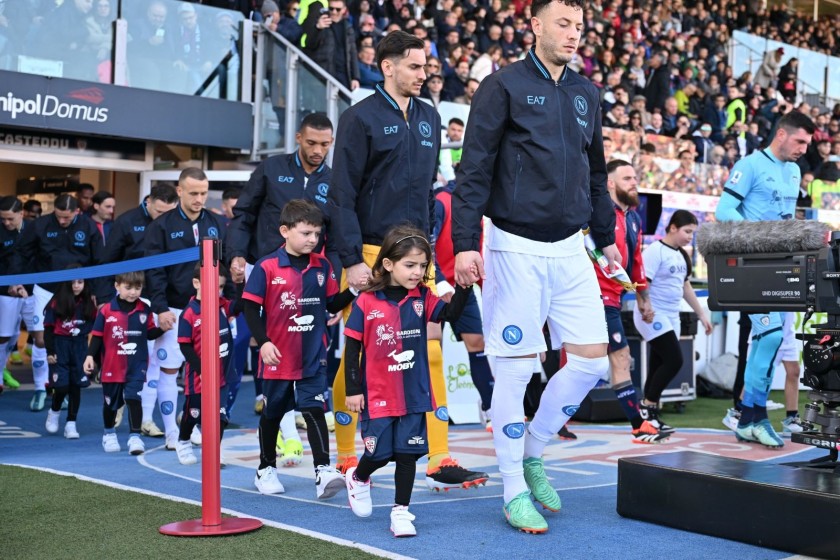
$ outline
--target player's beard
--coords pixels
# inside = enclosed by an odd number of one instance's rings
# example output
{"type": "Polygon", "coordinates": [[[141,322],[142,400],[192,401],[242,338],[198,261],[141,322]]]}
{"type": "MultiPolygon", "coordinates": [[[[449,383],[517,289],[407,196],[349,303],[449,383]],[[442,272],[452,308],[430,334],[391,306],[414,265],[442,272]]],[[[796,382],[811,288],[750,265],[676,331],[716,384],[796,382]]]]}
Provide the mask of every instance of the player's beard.
{"type": "Polygon", "coordinates": [[[625,191],[616,189],[616,196],[619,202],[624,205],[628,207],[637,207],[639,204],[639,197],[637,191],[625,191]]]}
{"type": "Polygon", "coordinates": [[[560,50],[559,44],[552,39],[543,36],[541,43],[541,51],[547,62],[557,66],[563,66],[569,63],[572,59],[572,55],[563,54],[560,50]]]}

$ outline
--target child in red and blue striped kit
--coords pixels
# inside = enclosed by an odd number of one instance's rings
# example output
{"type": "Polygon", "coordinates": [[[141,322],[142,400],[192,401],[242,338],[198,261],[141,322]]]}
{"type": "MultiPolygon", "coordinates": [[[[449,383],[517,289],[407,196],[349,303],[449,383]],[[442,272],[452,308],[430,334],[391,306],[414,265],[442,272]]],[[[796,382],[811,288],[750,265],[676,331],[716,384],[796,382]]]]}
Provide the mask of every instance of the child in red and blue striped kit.
{"type": "Polygon", "coordinates": [[[391,512],[391,530],[397,538],[416,535],[412,514],[408,511],[418,459],[428,453],[425,413],[435,409],[427,352],[427,322],[456,321],[461,315],[471,289],[459,286],[448,305],[426,287],[432,255],[431,245],[420,230],[410,225],[393,227],[386,235],[372,272],[373,282],[355,301],[345,328],[346,342],[345,350],[347,399],[348,410],[360,413],[360,424],[365,450],[358,466],[349,468],[345,476],[351,508],[358,517],[371,516],[370,475],[393,460],[396,464],[394,506],[391,512]]]}

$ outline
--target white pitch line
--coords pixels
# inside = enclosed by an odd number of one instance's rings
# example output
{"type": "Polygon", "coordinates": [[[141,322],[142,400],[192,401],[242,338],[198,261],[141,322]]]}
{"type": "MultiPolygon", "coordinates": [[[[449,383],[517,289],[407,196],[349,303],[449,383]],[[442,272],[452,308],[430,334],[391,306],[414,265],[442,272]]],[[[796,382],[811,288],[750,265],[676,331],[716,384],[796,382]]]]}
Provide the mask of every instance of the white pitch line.
{"type": "MultiPolygon", "coordinates": [[[[257,519],[267,526],[293,532],[335,544],[357,549],[379,557],[397,560],[415,560],[414,558],[364,544],[317,532],[307,529],[253,516],[249,514],[222,507],[220,512],[237,517],[257,519]]],[[[175,502],[184,503],[192,505],[201,506],[201,502],[148,490],[128,486],[121,484],[72,473],[49,468],[10,463],[4,463],[5,465],[23,468],[74,478],[112,488],[160,498],[175,502]]]]}
{"type": "Polygon", "coordinates": [[[568,468],[564,467],[546,465],[544,468],[546,470],[575,474],[590,476],[600,474],[595,472],[568,468]]]}
{"type": "MultiPolygon", "coordinates": [[[[249,489],[221,484],[221,488],[251,494],[273,498],[329,507],[339,509],[349,509],[349,505],[341,505],[308,499],[282,495],[283,494],[263,495],[259,491],[249,489]]],[[[147,462],[144,456],[148,453],[137,457],[137,461],[143,466],[157,472],[193,482],[200,485],[202,481],[198,479],[173,472],[153,465],[147,462]]]]}

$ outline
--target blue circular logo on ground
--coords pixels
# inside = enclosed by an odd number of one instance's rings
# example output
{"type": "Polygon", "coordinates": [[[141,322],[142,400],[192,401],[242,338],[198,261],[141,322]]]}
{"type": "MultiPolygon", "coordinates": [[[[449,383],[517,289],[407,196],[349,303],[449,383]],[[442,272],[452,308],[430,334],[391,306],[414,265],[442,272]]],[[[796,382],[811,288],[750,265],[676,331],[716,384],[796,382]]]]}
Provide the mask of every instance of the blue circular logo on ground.
{"type": "Polygon", "coordinates": [[[518,326],[512,325],[504,327],[502,335],[505,342],[510,345],[516,345],[522,340],[523,336],[522,330],[518,326]]]}
{"type": "Polygon", "coordinates": [[[86,236],[84,232],[78,230],[75,234],[75,240],[79,242],[83,242],[84,241],[86,236]]]}
{"type": "Polygon", "coordinates": [[[588,110],[588,104],[585,98],[579,95],[574,98],[573,102],[576,111],[582,116],[587,114],[588,110]]]}
{"type": "Polygon", "coordinates": [[[432,133],[432,128],[429,123],[425,121],[421,121],[419,124],[419,131],[421,135],[425,138],[430,138],[432,133]]]}
{"type": "Polygon", "coordinates": [[[165,401],[160,403],[160,407],[161,413],[165,415],[172,414],[174,411],[174,406],[172,401],[165,401]]]}
{"type": "Polygon", "coordinates": [[[208,230],[208,236],[211,237],[218,238],[219,234],[218,233],[218,229],[214,227],[210,227],[208,230]]]}
{"type": "Polygon", "coordinates": [[[449,420],[449,416],[447,407],[440,407],[435,410],[435,416],[438,420],[446,422],[450,421],[449,420]]]}
{"type": "Polygon", "coordinates": [[[519,439],[523,437],[525,433],[525,424],[521,422],[504,425],[502,429],[503,433],[508,437],[512,439],[519,439]]]}
{"type": "Polygon", "coordinates": [[[166,351],[166,350],[161,348],[157,350],[157,358],[160,360],[166,360],[166,359],[168,355],[166,351]]]}
{"type": "Polygon", "coordinates": [[[574,415],[579,409],[579,405],[567,405],[561,409],[563,413],[564,414],[570,417],[574,416],[574,415]]]}
{"type": "Polygon", "coordinates": [[[340,411],[335,413],[335,420],[338,424],[343,425],[349,425],[352,421],[352,416],[344,412],[340,411]]]}
{"type": "Polygon", "coordinates": [[[653,329],[659,331],[657,330],[661,330],[663,326],[662,323],[657,321],[653,323],[653,329]]]}

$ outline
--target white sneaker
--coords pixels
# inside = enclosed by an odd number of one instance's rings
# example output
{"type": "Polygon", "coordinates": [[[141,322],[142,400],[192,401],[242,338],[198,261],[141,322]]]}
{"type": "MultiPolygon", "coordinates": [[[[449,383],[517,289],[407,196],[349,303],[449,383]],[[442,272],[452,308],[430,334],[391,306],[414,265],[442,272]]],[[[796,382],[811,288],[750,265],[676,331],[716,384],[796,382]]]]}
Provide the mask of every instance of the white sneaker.
{"type": "Polygon", "coordinates": [[[416,536],[416,530],[412,522],[415,520],[415,516],[410,513],[407,506],[394,506],[391,511],[390,517],[391,523],[390,528],[395,537],[409,537],[416,536]]]}
{"type": "Polygon", "coordinates": [[[165,442],[165,446],[166,450],[170,450],[175,451],[177,448],[177,444],[179,440],[179,435],[178,431],[173,431],[166,434],[165,442]]]}
{"type": "Polygon", "coordinates": [[[157,426],[153,420],[149,420],[141,424],[141,432],[144,436],[157,438],[165,436],[165,433],[157,426]]]}
{"type": "Polygon", "coordinates": [[[196,464],[198,460],[192,449],[192,445],[190,441],[179,441],[176,444],[176,450],[179,463],[183,465],[189,465],[196,464]]]}
{"type": "Polygon", "coordinates": [[[723,425],[734,432],[738,427],[738,422],[740,418],[740,411],[734,408],[728,408],[726,414],[722,420],[723,425]]]}
{"type": "Polygon", "coordinates": [[[798,415],[794,417],[786,417],[782,422],[782,431],[780,435],[785,438],[790,438],[793,433],[801,433],[805,430],[801,424],[801,420],[798,415]]]}
{"type": "Polygon", "coordinates": [[[145,451],[145,445],[140,436],[136,434],[132,434],[129,438],[127,444],[128,450],[131,455],[142,455],[145,451]]]}
{"type": "Polygon", "coordinates": [[[75,421],[68,421],[65,425],[64,434],[65,439],[79,439],[80,435],[77,429],[75,421]]]}
{"type": "Polygon", "coordinates": [[[192,444],[198,447],[202,446],[202,435],[197,424],[193,429],[191,435],[190,440],[192,444]]]}
{"type": "Polygon", "coordinates": [[[102,442],[103,449],[106,453],[121,452],[121,447],[115,433],[107,433],[103,435],[102,442]]]}
{"type": "Polygon", "coordinates": [[[114,426],[115,428],[120,426],[124,416],[125,409],[125,405],[124,405],[118,409],[116,413],[114,426]]]}
{"type": "Polygon", "coordinates": [[[341,489],[345,487],[345,483],[343,475],[333,467],[328,466],[318,466],[316,469],[316,499],[327,499],[336,495],[341,489]]]}
{"type": "Polygon", "coordinates": [[[369,517],[372,513],[372,502],[370,494],[370,481],[364,482],[360,481],[355,478],[356,467],[350,467],[345,474],[345,481],[348,494],[348,499],[352,510],[355,515],[359,517],[369,517]]]}
{"type": "Polygon", "coordinates": [[[278,479],[276,469],[271,466],[266,467],[266,468],[258,470],[254,480],[255,485],[259,492],[266,495],[284,493],[285,489],[282,484],[278,479]]]}
{"type": "Polygon", "coordinates": [[[57,411],[55,412],[50,409],[48,412],[45,424],[46,431],[51,434],[57,433],[59,428],[59,422],[61,411],[57,411]]]}
{"type": "Polygon", "coordinates": [[[325,414],[325,418],[328,430],[331,433],[335,431],[335,419],[333,411],[327,411],[325,414]]]}

